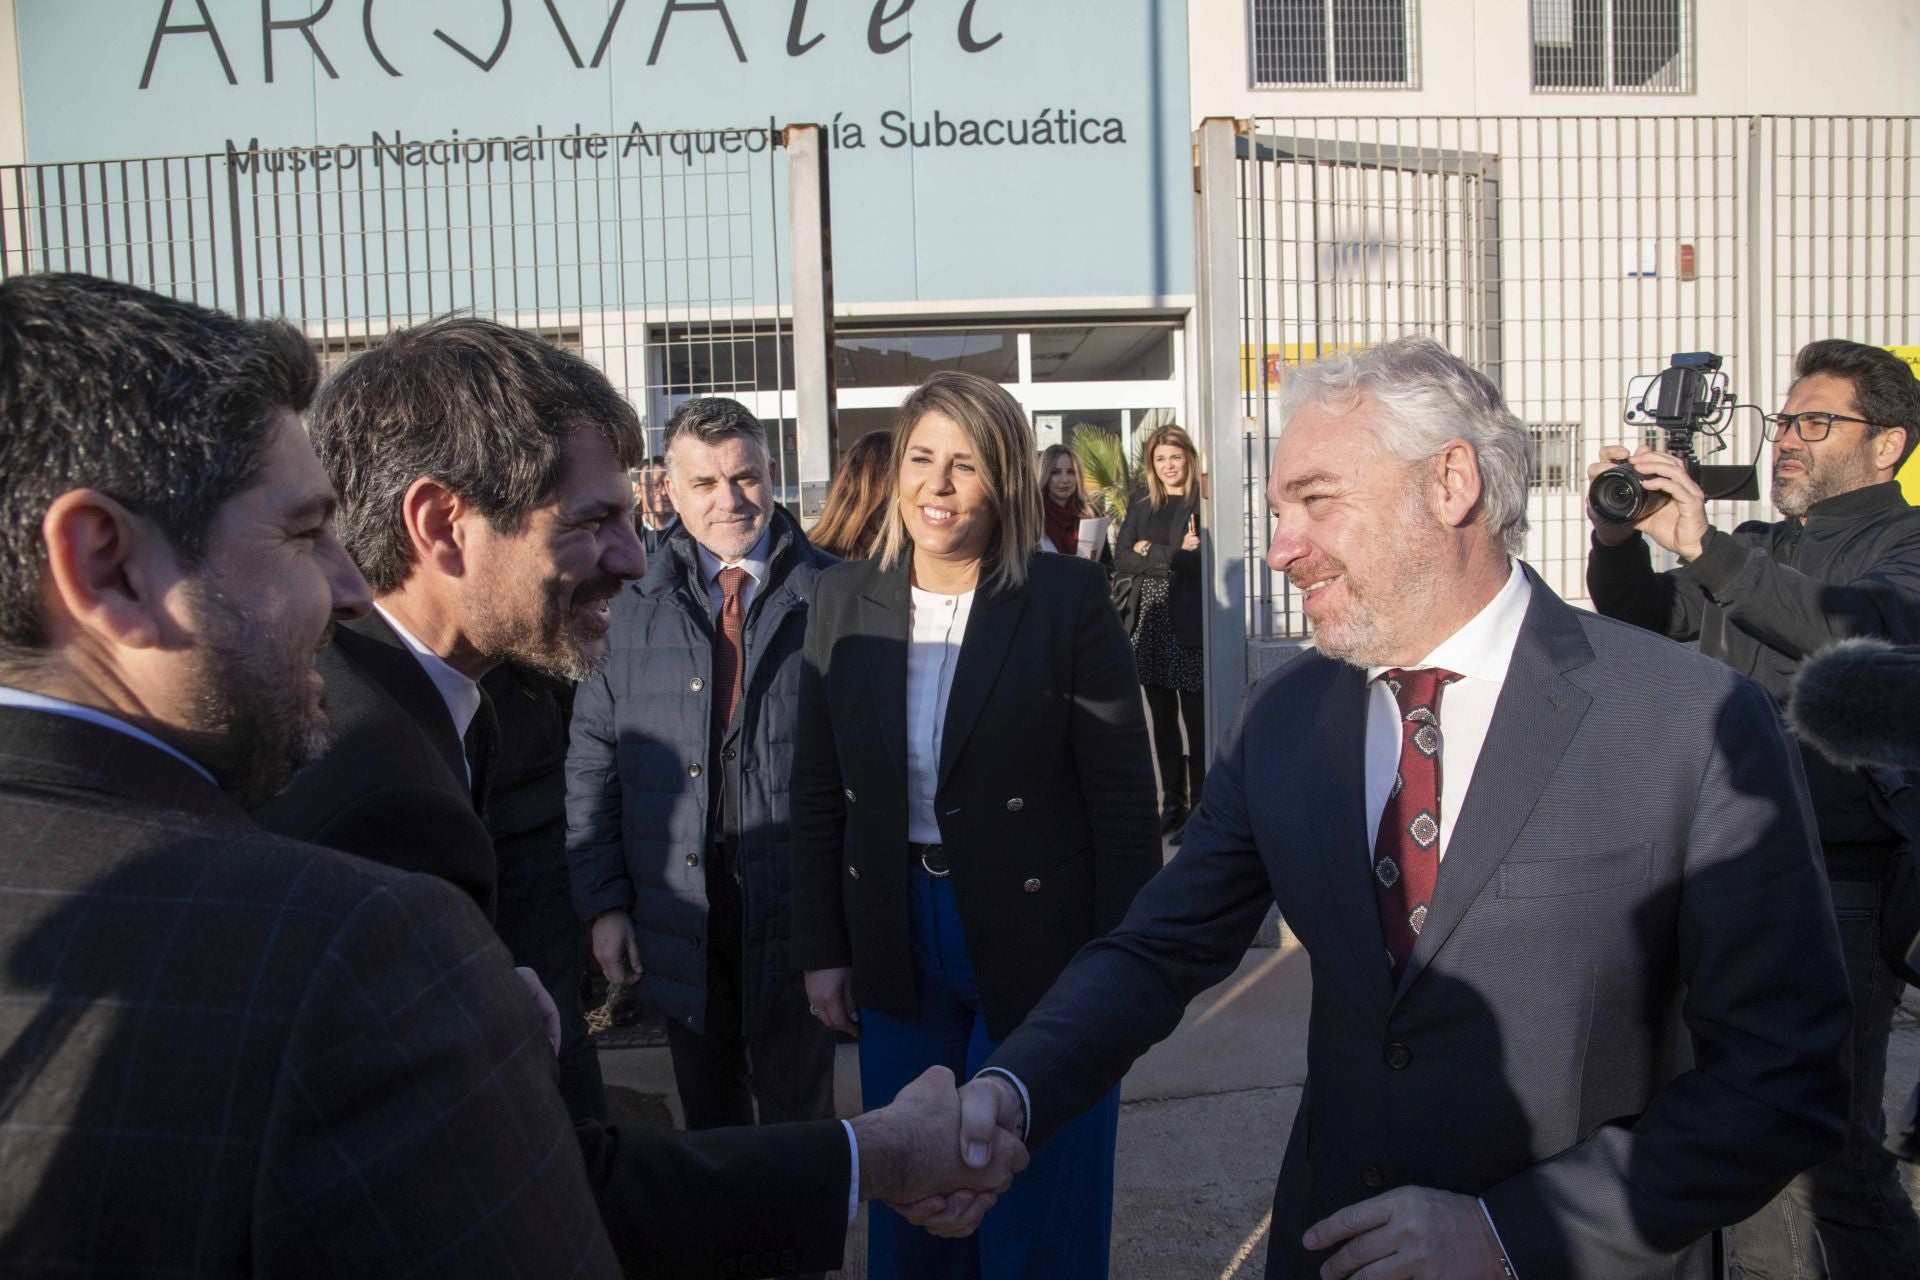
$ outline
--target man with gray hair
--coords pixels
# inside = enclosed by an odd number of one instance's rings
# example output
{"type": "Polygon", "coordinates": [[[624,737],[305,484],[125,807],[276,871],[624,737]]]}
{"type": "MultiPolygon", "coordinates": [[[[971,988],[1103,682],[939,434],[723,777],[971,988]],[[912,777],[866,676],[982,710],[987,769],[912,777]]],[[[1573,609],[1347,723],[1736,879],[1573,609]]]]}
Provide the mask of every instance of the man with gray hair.
{"type": "Polygon", "coordinates": [[[569,860],[577,911],[592,927],[594,953],[610,983],[635,983],[664,1016],[685,1122],[691,1130],[752,1123],[788,1120],[816,1119],[832,1115],[833,1034],[809,1014],[801,976],[788,959],[789,867],[788,784],[803,639],[816,576],[835,559],[811,547],[796,520],[773,503],[766,433],[744,405],[710,396],[681,404],[666,426],[665,458],[673,507],[680,517],[643,580],[621,593],[612,605],[611,661],[577,689],[568,766],[569,860]]]}
{"type": "Polygon", "coordinates": [[[1792,1176],[1837,1149],[1845,1115],[1846,985],[1798,763],[1764,691],[1721,664],[1564,604],[1516,556],[1524,531],[1529,458],[1524,430],[1487,379],[1427,340],[1405,339],[1293,372],[1267,490],[1274,524],[1267,562],[1301,593],[1317,646],[1253,686],[1222,746],[1180,854],[1140,895],[1117,932],[1090,945],[963,1092],[962,1149],[1005,1127],[1041,1144],[1177,1025],[1187,1000],[1229,974],[1276,900],[1313,966],[1309,1073],[1274,1199],[1268,1277],[1705,1277],[1711,1265],[1709,1234],[1750,1214],[1792,1176]]]}

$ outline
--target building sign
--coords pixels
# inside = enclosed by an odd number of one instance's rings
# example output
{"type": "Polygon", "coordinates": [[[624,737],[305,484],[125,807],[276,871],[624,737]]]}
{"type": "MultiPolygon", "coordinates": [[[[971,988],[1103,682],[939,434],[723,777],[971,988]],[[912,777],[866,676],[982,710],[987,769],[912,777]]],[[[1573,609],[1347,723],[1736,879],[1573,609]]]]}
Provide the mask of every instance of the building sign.
{"type": "Polygon", "coordinates": [[[16,0],[29,161],[40,162],[219,153],[247,174],[292,165],[375,164],[393,170],[473,167],[501,157],[568,159],[551,139],[598,133],[684,159],[766,151],[785,123],[820,123],[830,143],[837,296],[844,301],[912,303],[961,299],[1156,298],[1192,292],[1185,2],[1176,0],[16,0]]]}

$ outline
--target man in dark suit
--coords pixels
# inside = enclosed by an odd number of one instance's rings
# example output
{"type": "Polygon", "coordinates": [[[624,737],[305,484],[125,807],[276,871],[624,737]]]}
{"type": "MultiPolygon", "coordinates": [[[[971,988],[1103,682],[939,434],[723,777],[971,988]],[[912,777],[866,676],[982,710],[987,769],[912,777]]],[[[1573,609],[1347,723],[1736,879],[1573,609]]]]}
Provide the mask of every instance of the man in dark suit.
{"type": "Polygon", "coordinates": [[[1183,848],[1112,935],[1089,946],[965,1091],[963,1142],[1024,1121],[1036,1143],[1110,1086],[1139,1054],[1174,1028],[1188,998],[1228,974],[1275,899],[1313,963],[1309,1074],[1274,1200],[1268,1276],[1579,1277],[1705,1276],[1713,1230],[1739,1221],[1841,1142],[1847,1097],[1840,1053],[1849,1024],[1846,982],[1798,762],[1765,692],[1726,667],[1639,630],[1569,608],[1514,557],[1525,529],[1528,442],[1491,383],[1432,343],[1413,338],[1299,370],[1289,379],[1268,491],[1275,522],[1268,563],[1302,591],[1318,647],[1253,686],[1224,742],[1183,848]]]}
{"type": "Polygon", "coordinates": [[[86,276],[26,276],[0,284],[0,822],[8,833],[0,916],[0,1272],[10,1276],[106,1273],[313,1275],[616,1273],[574,1142],[548,1081],[551,1056],[522,986],[478,911],[447,885],[262,833],[243,812],[325,745],[329,726],[313,658],[332,626],[367,610],[367,588],[332,533],[333,495],[297,419],[319,375],[305,338],[282,324],[251,324],[86,276]]]}
{"type": "MultiPolygon", "coordinates": [[[[267,828],[457,882],[490,911],[495,901],[495,850],[482,817],[501,749],[498,712],[478,681],[507,660],[570,681],[590,675],[606,659],[607,599],[641,567],[622,466],[638,450],[639,424],[631,408],[593,366],[534,335],[477,319],[454,318],[395,333],[335,374],[319,393],[309,426],[315,449],[341,495],[340,537],[372,588],[374,613],[336,636],[339,653],[323,669],[339,696],[339,743],[255,815],[267,828]]],[[[867,1151],[841,1122],[827,1119],[761,1130],[763,1138],[726,1132],[683,1143],[640,1129],[621,1134],[592,1121],[576,1126],[591,1179],[618,1251],[658,1275],[677,1262],[690,1272],[724,1264],[770,1274],[837,1267],[856,1190],[873,1191],[867,1151]],[[709,1206],[725,1202],[754,1211],[715,1215],[709,1206]]],[[[907,1195],[941,1229],[962,1229],[982,1210],[970,1195],[943,1199],[907,1195]]],[[[933,1169],[882,1148],[871,1158],[931,1174],[933,1169]]],[[[889,1146],[884,1128],[871,1141],[889,1146]]]]}

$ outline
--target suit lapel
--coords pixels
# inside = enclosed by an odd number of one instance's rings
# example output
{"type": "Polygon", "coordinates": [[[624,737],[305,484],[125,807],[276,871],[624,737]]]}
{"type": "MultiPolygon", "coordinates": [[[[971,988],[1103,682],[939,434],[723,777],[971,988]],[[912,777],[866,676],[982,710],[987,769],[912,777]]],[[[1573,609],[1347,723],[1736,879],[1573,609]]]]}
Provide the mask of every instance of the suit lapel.
{"type": "Polygon", "coordinates": [[[870,562],[876,568],[858,602],[859,661],[866,667],[873,692],[872,711],[879,725],[884,755],[893,765],[904,782],[906,775],[906,724],[907,650],[910,616],[910,599],[905,561],[891,570],[877,569],[877,561],[870,562]]]}
{"type": "Polygon", "coordinates": [[[944,785],[967,738],[979,716],[1003,662],[1024,607],[1026,591],[998,591],[982,587],[970,615],[955,671],[942,733],[938,785],[944,785]]]}
{"type": "Polygon", "coordinates": [[[419,660],[376,610],[361,619],[341,625],[334,642],[384,690],[429,739],[455,779],[464,783],[468,773],[464,747],[445,701],[419,660]]]}
{"type": "Polygon", "coordinates": [[[1514,843],[1576,733],[1592,697],[1565,677],[1565,672],[1592,662],[1594,656],[1573,611],[1527,569],[1533,595],[1469,788],[1442,861],[1429,914],[1395,994],[1396,1001],[1404,995],[1471,906],[1514,843]]]}
{"type": "Polygon", "coordinates": [[[1291,808],[1310,815],[1311,836],[1296,856],[1311,913],[1325,917],[1330,935],[1340,943],[1322,953],[1348,958],[1353,982],[1369,1001],[1384,1010],[1391,997],[1391,978],[1373,885],[1365,823],[1365,739],[1369,693],[1365,673],[1359,668],[1326,658],[1332,670],[1306,740],[1317,756],[1319,766],[1294,772],[1300,792],[1291,808]]]}

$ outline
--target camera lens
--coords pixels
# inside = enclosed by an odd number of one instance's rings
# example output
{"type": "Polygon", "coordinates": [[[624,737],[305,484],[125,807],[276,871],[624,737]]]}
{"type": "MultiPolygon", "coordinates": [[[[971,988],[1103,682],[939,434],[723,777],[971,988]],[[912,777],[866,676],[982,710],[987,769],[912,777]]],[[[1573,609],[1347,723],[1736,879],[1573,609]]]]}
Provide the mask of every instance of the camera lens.
{"type": "Polygon", "coordinates": [[[1623,465],[1610,468],[1596,477],[1590,486],[1589,502],[1593,509],[1602,519],[1616,523],[1629,523],[1642,514],[1647,495],[1640,477],[1630,468],[1623,465]]]}

